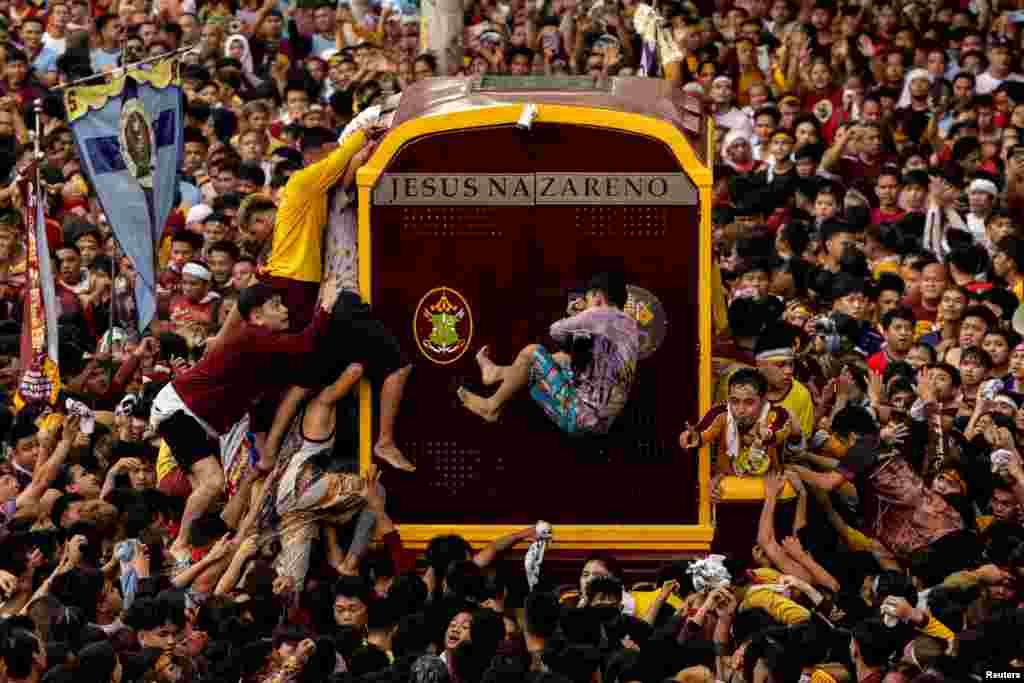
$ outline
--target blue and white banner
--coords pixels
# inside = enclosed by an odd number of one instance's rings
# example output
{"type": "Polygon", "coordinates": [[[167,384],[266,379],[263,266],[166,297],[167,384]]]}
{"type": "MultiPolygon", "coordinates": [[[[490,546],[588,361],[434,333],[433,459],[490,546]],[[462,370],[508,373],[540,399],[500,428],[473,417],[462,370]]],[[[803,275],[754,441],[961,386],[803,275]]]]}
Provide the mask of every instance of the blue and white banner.
{"type": "Polygon", "coordinates": [[[102,85],[69,88],[65,94],[65,104],[83,166],[123,252],[131,259],[137,274],[134,289],[139,331],[144,330],[156,315],[157,249],[168,218],[174,206],[183,142],[182,100],[177,60],[168,60],[145,70],[131,70],[102,85]]]}

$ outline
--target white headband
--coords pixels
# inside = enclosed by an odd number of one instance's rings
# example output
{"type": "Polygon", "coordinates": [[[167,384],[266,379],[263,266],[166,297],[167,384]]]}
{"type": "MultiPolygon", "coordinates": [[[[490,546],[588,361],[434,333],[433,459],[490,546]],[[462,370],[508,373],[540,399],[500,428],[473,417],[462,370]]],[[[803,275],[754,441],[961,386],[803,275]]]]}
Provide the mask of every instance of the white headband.
{"type": "Polygon", "coordinates": [[[1016,410],[1018,407],[1016,403],[1011,397],[1004,394],[1000,394],[995,397],[994,401],[1006,404],[1016,410]]]}
{"type": "Polygon", "coordinates": [[[193,262],[188,262],[182,269],[182,275],[187,275],[201,279],[205,281],[210,281],[212,278],[212,274],[206,267],[201,264],[193,262]]]}
{"type": "Polygon", "coordinates": [[[773,349],[764,351],[756,355],[756,360],[782,359],[793,359],[795,354],[792,348],[781,348],[779,349],[773,349]]]}
{"type": "Polygon", "coordinates": [[[983,192],[994,196],[998,194],[997,186],[992,181],[985,179],[979,178],[972,181],[968,189],[969,192],[983,192]]]}

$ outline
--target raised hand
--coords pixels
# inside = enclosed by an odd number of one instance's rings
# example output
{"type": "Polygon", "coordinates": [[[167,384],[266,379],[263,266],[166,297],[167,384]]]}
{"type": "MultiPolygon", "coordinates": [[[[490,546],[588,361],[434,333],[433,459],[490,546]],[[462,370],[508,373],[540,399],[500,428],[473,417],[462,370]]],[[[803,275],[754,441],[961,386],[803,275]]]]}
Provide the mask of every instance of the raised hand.
{"type": "Polygon", "coordinates": [[[682,448],[688,450],[699,447],[700,443],[700,437],[698,432],[694,430],[693,426],[688,421],[684,427],[683,431],[679,437],[679,443],[682,448]]]}
{"type": "Polygon", "coordinates": [[[82,547],[88,545],[88,541],[84,535],[79,534],[70,539],[65,546],[66,550],[65,560],[67,565],[71,567],[76,567],[80,564],[82,557],[82,547]]]}
{"type": "Polygon", "coordinates": [[[154,337],[145,337],[140,343],[135,351],[135,355],[141,357],[148,355],[155,356],[159,351],[159,345],[157,341],[154,337]]]}
{"type": "Polygon", "coordinates": [[[883,613],[887,613],[903,621],[911,621],[915,615],[915,609],[905,598],[894,596],[889,596],[884,601],[882,607],[883,613]]]}
{"type": "Polygon", "coordinates": [[[727,587],[722,587],[716,590],[717,596],[714,603],[714,612],[719,619],[723,619],[731,617],[735,611],[738,604],[737,598],[731,590],[727,587]]]}
{"type": "Polygon", "coordinates": [[[80,431],[81,417],[77,415],[71,415],[66,418],[63,424],[63,428],[61,436],[61,441],[70,445],[74,443],[80,431]]]}
{"type": "Polygon", "coordinates": [[[805,552],[799,540],[796,536],[788,536],[783,540],[782,545],[787,552],[789,554],[794,557],[804,554],[805,552]]]}
{"type": "Polygon", "coordinates": [[[883,396],[883,381],[881,373],[869,372],[867,378],[868,392],[869,398],[873,404],[878,404],[882,402],[883,396]]]}
{"type": "Polygon", "coordinates": [[[273,594],[276,595],[286,595],[294,592],[295,588],[295,580],[289,576],[279,576],[274,579],[272,586],[273,594]]]}
{"type": "Polygon", "coordinates": [[[931,382],[931,369],[925,368],[918,373],[918,394],[921,399],[926,402],[931,402],[935,400],[931,382]]]}
{"type": "Polygon", "coordinates": [[[210,550],[208,555],[211,560],[219,560],[235,550],[235,546],[229,533],[219,539],[210,550]]]}
{"type": "Polygon", "coordinates": [[[884,426],[880,431],[880,437],[883,442],[891,444],[902,444],[909,434],[909,429],[905,423],[898,422],[896,423],[890,423],[884,426]]]}
{"type": "Polygon", "coordinates": [[[6,571],[0,570],[0,592],[2,592],[4,596],[9,596],[13,594],[17,587],[18,579],[12,574],[6,571]]]}

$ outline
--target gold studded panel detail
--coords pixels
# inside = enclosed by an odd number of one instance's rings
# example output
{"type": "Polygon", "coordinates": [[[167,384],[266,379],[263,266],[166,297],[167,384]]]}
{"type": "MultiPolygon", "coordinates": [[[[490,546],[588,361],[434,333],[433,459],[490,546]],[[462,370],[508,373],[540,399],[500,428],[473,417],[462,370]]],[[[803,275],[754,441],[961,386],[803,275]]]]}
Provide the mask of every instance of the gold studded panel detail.
{"type": "Polygon", "coordinates": [[[668,234],[670,224],[669,220],[672,210],[667,207],[646,207],[613,206],[609,207],[579,207],[575,209],[575,224],[577,233],[582,237],[602,239],[665,239],[668,234]]]}
{"type": "Polygon", "coordinates": [[[504,237],[505,226],[497,217],[498,208],[482,206],[457,206],[455,207],[409,207],[401,209],[399,221],[399,229],[403,237],[417,239],[500,239],[504,237]]]}

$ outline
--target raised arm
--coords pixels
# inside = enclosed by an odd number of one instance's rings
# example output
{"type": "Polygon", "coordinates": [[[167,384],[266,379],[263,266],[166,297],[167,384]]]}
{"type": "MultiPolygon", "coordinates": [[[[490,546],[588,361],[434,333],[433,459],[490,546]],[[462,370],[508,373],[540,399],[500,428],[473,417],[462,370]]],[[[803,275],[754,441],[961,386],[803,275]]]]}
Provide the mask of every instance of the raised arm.
{"type": "Polygon", "coordinates": [[[254,21],[251,25],[243,25],[243,32],[247,33],[250,37],[258,35],[259,30],[266,19],[269,15],[278,5],[278,0],[266,0],[258,11],[254,21]]]}
{"type": "Polygon", "coordinates": [[[774,524],[774,519],[777,497],[782,490],[785,481],[774,475],[769,475],[764,478],[765,497],[759,522],[757,542],[772,563],[781,572],[792,575],[807,581],[813,581],[811,574],[797,561],[789,556],[776,539],[774,524]]]}
{"type": "Polygon", "coordinates": [[[501,554],[505,552],[521,542],[532,541],[536,538],[536,527],[529,527],[499,538],[488,545],[473,557],[473,563],[482,569],[488,567],[501,554]]]}
{"type": "Polygon", "coordinates": [[[214,590],[215,594],[221,595],[230,593],[234,589],[242,575],[247,562],[258,552],[258,545],[255,536],[250,536],[242,542],[234,553],[226,570],[220,577],[214,590]]]}
{"type": "Polygon", "coordinates": [[[279,450],[299,408],[311,390],[293,385],[287,392],[276,412],[262,452],[258,466],[259,470],[266,471],[273,467],[279,450]]]}
{"type": "Polygon", "coordinates": [[[220,539],[200,561],[194,563],[173,577],[172,582],[176,588],[184,588],[189,586],[209,569],[223,562],[231,552],[235,550],[236,546],[230,539],[228,534],[220,539]]]}
{"type": "Polygon", "coordinates": [[[794,534],[798,532],[807,525],[807,515],[808,501],[807,490],[797,473],[791,471],[787,471],[784,478],[791,485],[798,495],[797,505],[793,525],[793,530],[794,534]]]}
{"type": "Polygon", "coordinates": [[[841,486],[846,480],[844,476],[838,471],[819,473],[800,465],[791,465],[792,470],[796,472],[804,483],[812,485],[827,492],[833,491],[841,486]]]}
{"type": "Polygon", "coordinates": [[[679,590],[679,583],[675,580],[670,580],[662,584],[659,591],[645,613],[639,617],[647,623],[654,626],[658,615],[670,596],[674,593],[679,590]]]}
{"type": "Polygon", "coordinates": [[[26,504],[38,502],[51,483],[55,479],[71,450],[79,432],[80,422],[80,416],[70,416],[65,419],[60,440],[56,447],[46,460],[35,468],[32,481],[16,499],[16,508],[26,504]]]}
{"type": "Polygon", "coordinates": [[[799,563],[810,575],[815,584],[827,587],[830,591],[837,592],[840,588],[840,584],[830,573],[815,560],[812,554],[803,548],[798,538],[794,535],[784,539],[783,544],[787,556],[799,563]]]}

